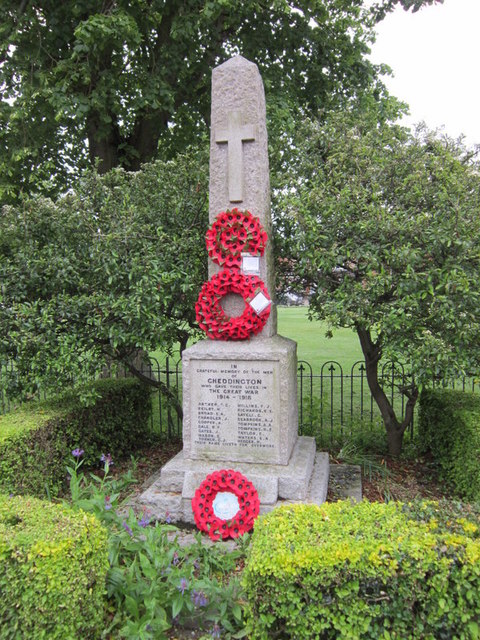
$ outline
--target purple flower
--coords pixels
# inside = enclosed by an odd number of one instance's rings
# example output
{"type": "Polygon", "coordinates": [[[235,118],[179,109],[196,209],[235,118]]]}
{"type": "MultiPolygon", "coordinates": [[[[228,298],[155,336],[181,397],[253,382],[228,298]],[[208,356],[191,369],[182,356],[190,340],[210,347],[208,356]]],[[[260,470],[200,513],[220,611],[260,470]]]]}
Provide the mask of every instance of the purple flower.
{"type": "Polygon", "coordinates": [[[183,595],[188,586],[188,583],[186,579],[184,578],[182,578],[178,587],[177,587],[178,589],[181,593],[183,595]]]}
{"type": "Polygon", "coordinates": [[[210,628],[210,633],[212,638],[220,638],[221,636],[221,632],[222,628],[217,624],[215,623],[211,630],[210,628]]]}
{"type": "Polygon", "coordinates": [[[204,592],[203,591],[199,591],[193,590],[191,598],[193,602],[196,607],[203,607],[207,606],[208,602],[208,600],[204,592]]]}
{"type": "Polygon", "coordinates": [[[174,553],[172,562],[174,566],[177,566],[179,563],[180,562],[178,553],[175,551],[174,553]]]}
{"type": "Polygon", "coordinates": [[[147,527],[150,522],[150,518],[147,511],[144,511],[142,518],[138,521],[138,525],[143,528],[147,527]]]}
{"type": "Polygon", "coordinates": [[[76,448],[71,452],[73,457],[78,458],[79,458],[84,454],[84,450],[79,448],[76,448]]]}
{"type": "Polygon", "coordinates": [[[105,496],[104,506],[105,510],[110,510],[112,507],[112,505],[110,501],[110,496],[105,496]]]}
{"type": "Polygon", "coordinates": [[[126,521],[123,521],[122,524],[123,527],[128,534],[128,535],[132,537],[133,536],[133,532],[129,525],[128,525],[126,521]]]}
{"type": "Polygon", "coordinates": [[[200,568],[201,564],[200,565],[200,561],[198,558],[194,560],[193,565],[196,570],[198,570],[200,568]]]}
{"type": "Polygon", "coordinates": [[[170,524],[172,521],[171,517],[168,511],[167,511],[165,515],[165,522],[168,524],[170,524]]]}
{"type": "Polygon", "coordinates": [[[100,456],[100,461],[105,463],[105,465],[112,465],[113,463],[112,458],[110,453],[109,453],[106,455],[102,453],[101,458],[100,456]]]}

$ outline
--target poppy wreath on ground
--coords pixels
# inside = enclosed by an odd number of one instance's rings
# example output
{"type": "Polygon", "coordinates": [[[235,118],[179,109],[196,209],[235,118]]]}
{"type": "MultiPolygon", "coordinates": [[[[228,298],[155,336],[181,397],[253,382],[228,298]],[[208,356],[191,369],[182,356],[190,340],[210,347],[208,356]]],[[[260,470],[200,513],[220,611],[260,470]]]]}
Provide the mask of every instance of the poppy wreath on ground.
{"type": "Polygon", "coordinates": [[[210,338],[220,340],[242,340],[258,333],[262,330],[266,323],[270,314],[270,304],[260,314],[249,304],[257,295],[262,294],[270,302],[270,298],[266,287],[261,279],[256,276],[243,274],[236,270],[224,269],[205,282],[200,292],[196,305],[196,319],[200,327],[210,338]],[[228,317],[221,305],[221,299],[229,293],[238,294],[242,296],[246,304],[243,312],[240,316],[228,317]]]}
{"type": "Polygon", "coordinates": [[[251,530],[258,515],[260,505],[257,491],[253,483],[240,473],[233,470],[220,470],[209,474],[196,491],[192,501],[192,509],[197,527],[202,531],[207,532],[211,539],[215,540],[238,537],[251,530]]]}
{"type": "Polygon", "coordinates": [[[267,239],[267,235],[259,219],[247,211],[242,212],[235,208],[218,215],[206,235],[206,242],[208,253],[211,259],[219,265],[227,267],[241,268],[242,252],[249,253],[256,256],[263,256],[267,239]]]}

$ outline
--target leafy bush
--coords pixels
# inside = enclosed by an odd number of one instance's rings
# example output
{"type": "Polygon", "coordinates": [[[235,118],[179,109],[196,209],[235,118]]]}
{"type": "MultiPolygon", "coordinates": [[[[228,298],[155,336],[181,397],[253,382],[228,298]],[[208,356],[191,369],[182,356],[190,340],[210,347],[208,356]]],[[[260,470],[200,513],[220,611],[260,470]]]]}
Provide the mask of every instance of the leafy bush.
{"type": "Polygon", "coordinates": [[[85,406],[72,394],[63,395],[57,400],[28,404],[19,410],[0,417],[0,491],[43,496],[47,493],[57,495],[66,481],[65,462],[71,451],[81,443],[85,450],[86,464],[98,463],[100,454],[107,451],[118,457],[128,455],[142,444],[148,435],[149,417],[151,409],[149,388],[133,379],[101,380],[95,383],[97,397],[93,405],[85,406]]]}
{"type": "Polygon", "coordinates": [[[257,521],[244,576],[248,604],[246,614],[252,640],[276,638],[312,639],[343,638],[355,639],[404,638],[430,640],[441,638],[480,638],[480,604],[478,597],[480,586],[480,518],[477,512],[467,515],[460,509],[446,518],[443,505],[432,503],[413,505],[370,503],[337,502],[323,505],[290,505],[277,509],[257,521]]]}
{"type": "MultiPolygon", "coordinates": [[[[109,628],[105,630],[107,637],[152,640],[165,637],[165,631],[175,626],[202,629],[209,633],[208,638],[242,637],[237,632],[243,621],[242,607],[243,593],[237,573],[237,563],[243,562],[244,552],[241,548],[231,552],[225,551],[221,545],[207,546],[202,542],[201,534],[197,532],[195,545],[182,546],[176,538],[174,525],[157,523],[149,527],[149,513],[145,510],[139,514],[119,508],[118,497],[132,480],[129,474],[116,479],[109,476],[110,457],[106,456],[103,478],[90,475],[88,479],[79,469],[82,464],[80,452],[76,452],[77,462],[73,467],[68,467],[73,505],[96,515],[108,529],[110,569],[107,578],[110,611],[115,612],[109,628]]],[[[247,536],[242,545],[249,544],[247,536]]]]}
{"type": "Polygon", "coordinates": [[[420,406],[419,436],[424,449],[431,452],[445,480],[452,485],[459,494],[468,499],[480,500],[480,397],[472,393],[443,389],[424,390],[421,396],[420,406]]]}
{"type": "Polygon", "coordinates": [[[25,498],[0,496],[0,640],[36,639],[61,640],[77,638],[98,638],[103,627],[105,579],[108,566],[107,543],[107,533],[94,516],[30,497],[25,498]]]}
{"type": "Polygon", "coordinates": [[[4,207],[0,216],[0,281],[2,285],[0,311],[0,361],[14,361],[15,365],[0,382],[10,399],[34,393],[40,388],[50,393],[87,384],[94,373],[113,363],[127,365],[140,374],[142,358],[134,358],[135,353],[157,351],[170,352],[178,342],[185,345],[188,338],[199,330],[195,320],[195,305],[201,285],[207,276],[207,255],[204,238],[208,225],[208,182],[204,152],[193,151],[169,161],[151,162],[135,172],[115,169],[103,175],[88,170],[68,194],[53,201],[41,198],[26,199],[19,207],[4,207]]]}

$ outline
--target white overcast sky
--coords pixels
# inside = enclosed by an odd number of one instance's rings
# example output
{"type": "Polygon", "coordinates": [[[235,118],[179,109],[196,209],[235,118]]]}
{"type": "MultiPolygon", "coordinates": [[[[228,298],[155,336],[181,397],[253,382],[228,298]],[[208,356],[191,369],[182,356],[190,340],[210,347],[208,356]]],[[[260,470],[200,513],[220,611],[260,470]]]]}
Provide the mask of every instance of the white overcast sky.
{"type": "Polygon", "coordinates": [[[468,145],[480,144],[480,0],[444,0],[444,3],[425,7],[416,13],[406,12],[399,7],[377,26],[377,42],[373,45],[371,58],[373,62],[384,62],[392,68],[394,76],[383,78],[390,93],[409,104],[411,116],[404,123],[409,124],[424,120],[430,128],[444,127],[446,134],[455,137],[464,134],[468,145]]]}

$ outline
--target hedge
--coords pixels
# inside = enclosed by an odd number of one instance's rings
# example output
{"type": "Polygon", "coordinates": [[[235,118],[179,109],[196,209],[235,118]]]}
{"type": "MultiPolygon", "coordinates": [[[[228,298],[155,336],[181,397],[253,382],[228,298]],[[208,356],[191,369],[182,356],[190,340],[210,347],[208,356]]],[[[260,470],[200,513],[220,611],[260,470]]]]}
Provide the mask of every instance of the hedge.
{"type": "Polygon", "coordinates": [[[269,640],[273,638],[304,640],[339,638],[352,640],[379,639],[472,639],[480,637],[480,538],[480,518],[477,512],[466,517],[461,508],[450,514],[443,504],[425,503],[418,505],[337,502],[323,505],[290,505],[282,507],[257,520],[243,578],[247,597],[246,618],[251,631],[249,640],[269,640]]]}
{"type": "Polygon", "coordinates": [[[107,532],[93,515],[29,497],[8,497],[0,494],[0,640],[51,640],[88,639],[99,638],[104,626],[103,619],[105,607],[105,583],[108,566],[107,532]]]}
{"type": "Polygon", "coordinates": [[[425,451],[429,451],[440,468],[443,479],[452,486],[459,495],[472,500],[480,500],[480,396],[472,393],[454,390],[437,389],[423,391],[420,400],[419,435],[425,451]]]}
{"type": "Polygon", "coordinates": [[[4,493],[30,494],[40,497],[59,494],[66,481],[66,465],[72,450],[78,447],[85,450],[84,458],[86,466],[98,464],[101,453],[111,453],[114,459],[128,456],[142,445],[149,436],[149,420],[151,408],[150,392],[147,386],[132,378],[113,380],[109,379],[96,381],[95,386],[98,396],[93,406],[84,406],[71,393],[52,401],[29,403],[17,411],[0,416],[0,491],[4,493]]]}

